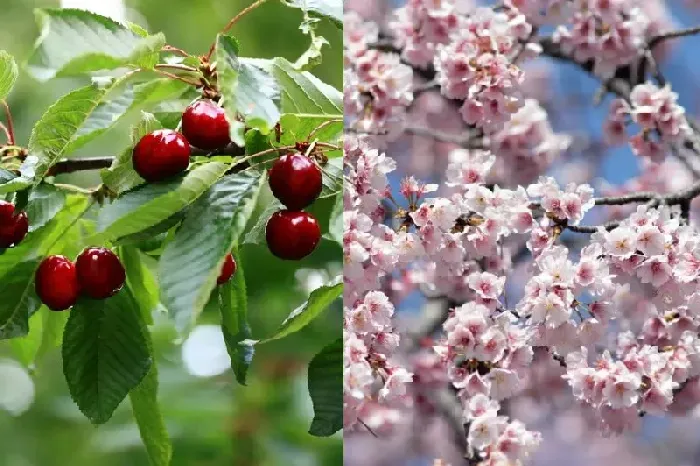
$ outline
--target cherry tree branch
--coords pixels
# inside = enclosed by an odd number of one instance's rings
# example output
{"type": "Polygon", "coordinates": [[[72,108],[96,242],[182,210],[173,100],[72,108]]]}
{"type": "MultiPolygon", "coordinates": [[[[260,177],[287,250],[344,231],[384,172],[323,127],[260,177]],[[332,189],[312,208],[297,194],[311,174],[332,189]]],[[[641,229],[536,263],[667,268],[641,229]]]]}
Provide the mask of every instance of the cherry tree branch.
{"type": "MultiPolygon", "coordinates": [[[[66,158],[61,160],[51,167],[48,174],[50,176],[72,173],[81,171],[102,169],[110,167],[114,160],[114,156],[100,156],[98,157],[84,157],[66,158]]],[[[213,156],[218,155],[241,156],[245,156],[245,149],[232,144],[225,148],[214,152],[201,150],[193,147],[191,151],[191,156],[213,156]]]]}
{"type": "Polygon", "coordinates": [[[651,50],[652,49],[663,42],[670,39],[683,37],[700,34],[700,26],[694,26],[696,27],[691,27],[667,32],[653,36],[647,43],[647,48],[651,50]]]}

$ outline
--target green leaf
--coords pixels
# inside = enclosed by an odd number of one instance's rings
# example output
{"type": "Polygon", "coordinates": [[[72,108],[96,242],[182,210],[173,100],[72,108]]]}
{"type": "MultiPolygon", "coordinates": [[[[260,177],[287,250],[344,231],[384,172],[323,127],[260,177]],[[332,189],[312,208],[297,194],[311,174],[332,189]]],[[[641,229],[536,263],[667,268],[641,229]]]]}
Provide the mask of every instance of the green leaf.
{"type": "Polygon", "coordinates": [[[331,86],[323,82],[308,72],[296,70],[293,65],[283,58],[278,57],[272,60],[270,66],[273,75],[282,91],[281,108],[281,113],[296,113],[329,114],[334,115],[343,114],[342,93],[331,86]]]}
{"type": "Polygon", "coordinates": [[[29,320],[29,331],[27,335],[23,337],[12,339],[10,344],[13,354],[21,363],[27,367],[32,366],[42,344],[44,316],[37,311],[29,320]]]}
{"type": "Polygon", "coordinates": [[[26,211],[29,221],[29,231],[33,232],[47,224],[52,219],[63,209],[66,201],[65,193],[51,185],[45,184],[40,184],[30,192],[26,211]]]}
{"type": "Polygon", "coordinates": [[[314,409],[314,417],[309,431],[311,435],[323,437],[332,435],[343,427],[343,391],[342,387],[343,367],[342,363],[343,357],[343,342],[341,337],[325,347],[314,357],[309,366],[308,379],[308,386],[314,409]]]}
{"type": "Polygon", "coordinates": [[[322,62],[322,49],[324,45],[330,45],[328,41],[322,36],[314,36],[311,40],[310,46],[297,60],[294,64],[294,68],[298,70],[309,70],[321,64],[322,62]]]}
{"type": "Polygon", "coordinates": [[[25,262],[21,262],[12,268],[0,281],[0,296],[4,296],[0,303],[0,340],[16,338],[27,335],[29,328],[28,318],[42,305],[34,290],[34,275],[40,260],[31,260],[25,262]]]}
{"type": "Polygon", "coordinates": [[[322,166],[322,180],[323,186],[322,191],[319,197],[322,198],[332,197],[343,190],[343,158],[335,158],[330,160],[326,165],[322,166]]]}
{"type": "Polygon", "coordinates": [[[263,343],[283,338],[302,329],[316,318],[336,299],[342,294],[343,288],[343,276],[338,276],[331,282],[318,288],[311,293],[307,301],[292,312],[281,325],[274,335],[261,341],[247,340],[245,344],[251,345],[258,343],[263,343]]]}
{"type": "Polygon", "coordinates": [[[0,50],[0,100],[4,100],[8,97],[15,85],[19,72],[18,67],[14,59],[10,54],[3,50],[0,50]]]}
{"type": "Polygon", "coordinates": [[[41,33],[28,64],[28,70],[38,81],[45,81],[57,77],[74,76],[99,71],[128,67],[135,68],[152,66],[165,42],[163,34],[143,37],[129,28],[106,17],[78,9],[38,9],[36,14],[41,33]]]}
{"type": "Polygon", "coordinates": [[[132,160],[133,152],[133,148],[143,136],[163,127],[153,114],[142,111],[140,122],[133,126],[131,138],[132,146],[126,149],[116,157],[110,168],[102,171],[101,176],[103,183],[114,193],[120,194],[133,188],[144,182],[143,178],[134,170],[132,160]]]}
{"type": "Polygon", "coordinates": [[[20,169],[23,178],[30,180],[35,179],[42,180],[52,166],[64,155],[71,151],[70,146],[77,136],[79,128],[85,123],[91,113],[96,109],[107,92],[115,83],[107,87],[99,87],[94,84],[73,91],[59,99],[55,104],[50,107],[33,128],[29,143],[29,155],[20,169]]]}
{"type": "Polygon", "coordinates": [[[273,214],[278,211],[284,209],[281,203],[274,197],[267,205],[265,209],[257,218],[255,225],[247,233],[243,242],[245,244],[264,244],[266,240],[266,227],[267,223],[273,214]]]}
{"type": "Polygon", "coordinates": [[[115,126],[121,119],[141,109],[152,107],[161,102],[182,96],[188,89],[188,85],[180,81],[171,79],[156,79],[141,83],[134,82],[136,77],[123,79],[111,86],[109,90],[88,117],[77,130],[70,146],[71,153],[80,148],[115,126]]]}
{"type": "Polygon", "coordinates": [[[260,173],[247,171],[224,177],[192,206],[173,240],[166,246],[160,259],[159,272],[162,300],[175,322],[176,328],[182,332],[187,332],[194,323],[208,301],[216,283],[222,263],[243,230],[252,210],[263,179],[260,173]]]}
{"type": "Polygon", "coordinates": [[[142,317],[145,322],[149,324],[153,323],[152,312],[157,309],[159,305],[158,286],[153,274],[144,262],[143,253],[137,248],[130,246],[121,246],[118,253],[127,275],[127,284],[138,305],[142,312],[142,317]]]}
{"type": "Polygon", "coordinates": [[[155,362],[151,369],[138,386],[131,391],[129,395],[135,420],[139,428],[140,434],[149,456],[150,464],[154,466],[169,466],[172,456],[172,447],[158,401],[158,377],[155,362]]]}
{"type": "Polygon", "coordinates": [[[251,330],[247,321],[247,294],[244,273],[240,254],[234,251],[234,255],[236,259],[238,268],[232,279],[225,284],[219,287],[219,299],[222,318],[222,329],[226,346],[231,359],[231,363],[236,379],[240,384],[245,385],[247,372],[254,355],[254,347],[240,344],[251,337],[251,330]]]}
{"type": "Polygon", "coordinates": [[[288,6],[300,9],[310,14],[325,17],[332,21],[337,27],[342,27],[343,19],[343,5],[342,0],[282,0],[282,2],[288,6]]]}
{"type": "Polygon", "coordinates": [[[63,370],[71,396],[85,416],[94,424],[102,424],[109,420],[115,410],[132,389],[139,385],[151,368],[152,360],[148,346],[147,338],[140,322],[139,308],[126,287],[116,295],[108,299],[102,300],[81,299],[71,310],[71,314],[65,329],[63,341],[63,370]]]}
{"type": "MultiPolygon", "coordinates": [[[[154,360],[150,369],[140,384],[129,393],[133,413],[140,432],[141,437],[148,453],[151,466],[169,466],[172,456],[172,446],[158,401],[158,374],[157,367],[154,360]]],[[[147,347],[150,354],[153,354],[153,347],[150,335],[146,326],[146,320],[141,319],[141,329],[146,338],[147,347]]],[[[141,315],[150,317],[150,305],[141,300],[139,304],[141,315]]],[[[130,280],[128,287],[135,282],[130,280]]],[[[131,259],[136,258],[131,253],[131,259]]]]}
{"type": "Polygon", "coordinates": [[[42,342],[37,357],[40,357],[50,351],[61,346],[63,338],[63,334],[70,312],[58,312],[52,311],[45,306],[43,306],[36,314],[41,315],[43,323],[42,324],[43,329],[42,342]]]}
{"type": "Polygon", "coordinates": [[[187,174],[184,178],[178,177],[168,182],[147,184],[127,193],[110,204],[103,207],[98,215],[98,231],[104,240],[113,240],[142,231],[163,221],[190,205],[209,189],[224,173],[228,169],[228,164],[214,162],[201,165],[187,174]]]}
{"type": "MultiPolygon", "coordinates": [[[[67,231],[77,216],[86,209],[87,199],[83,196],[68,196],[64,209],[46,225],[30,234],[17,246],[6,250],[0,257],[0,279],[10,274],[12,269],[21,262],[41,259],[50,252],[54,252],[59,248],[55,246],[67,237],[67,231]]],[[[26,286],[34,286],[32,282],[26,286]]]]}
{"type": "Polygon", "coordinates": [[[281,116],[280,123],[283,131],[280,143],[284,145],[294,144],[295,142],[308,140],[313,131],[313,140],[330,143],[338,143],[343,135],[343,114],[306,114],[288,113],[281,116]]]}
{"type": "Polygon", "coordinates": [[[246,123],[249,127],[258,129],[263,134],[269,133],[280,118],[279,104],[280,96],[280,91],[274,78],[267,70],[248,61],[246,62],[239,60],[237,53],[237,44],[231,36],[219,35],[217,41],[216,56],[220,90],[224,98],[225,106],[228,118],[232,122],[236,121],[236,113],[243,115],[246,123]]]}
{"type": "Polygon", "coordinates": [[[343,213],[344,209],[343,202],[343,194],[341,190],[337,195],[333,210],[332,209],[329,225],[329,230],[328,235],[330,239],[336,242],[341,246],[343,246],[343,213]]]}

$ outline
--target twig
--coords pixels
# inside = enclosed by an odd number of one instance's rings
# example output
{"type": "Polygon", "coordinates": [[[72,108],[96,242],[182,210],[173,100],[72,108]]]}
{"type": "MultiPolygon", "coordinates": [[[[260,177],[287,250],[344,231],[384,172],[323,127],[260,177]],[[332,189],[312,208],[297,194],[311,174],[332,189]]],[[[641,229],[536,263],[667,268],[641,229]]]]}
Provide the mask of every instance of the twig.
{"type": "Polygon", "coordinates": [[[182,71],[193,72],[197,72],[198,70],[197,69],[187,65],[181,64],[166,64],[162,63],[160,64],[156,64],[155,67],[157,69],[164,69],[162,68],[174,69],[182,71]]]}
{"type": "Polygon", "coordinates": [[[190,57],[190,54],[184,50],[173,46],[171,45],[167,45],[166,43],[166,45],[162,47],[161,51],[166,52],[172,52],[177,53],[183,56],[184,57],[190,57]]]}
{"type": "Polygon", "coordinates": [[[5,100],[2,100],[1,103],[4,108],[7,120],[7,128],[9,135],[8,141],[9,145],[15,145],[15,137],[13,120],[11,112],[9,106],[5,100]]]}
{"type": "Polygon", "coordinates": [[[669,39],[684,37],[693,35],[700,34],[700,26],[694,26],[696,27],[691,27],[668,32],[660,34],[654,36],[649,40],[647,44],[647,48],[651,50],[658,45],[665,41],[669,39]]]}
{"type": "MultiPolygon", "coordinates": [[[[224,34],[228,32],[241,18],[251,11],[262,5],[267,0],[258,0],[240,12],[228,22],[226,26],[221,30],[220,34],[224,34]]],[[[206,57],[208,61],[210,59],[216,47],[216,39],[210,47],[208,54],[207,53],[206,57]]]]}

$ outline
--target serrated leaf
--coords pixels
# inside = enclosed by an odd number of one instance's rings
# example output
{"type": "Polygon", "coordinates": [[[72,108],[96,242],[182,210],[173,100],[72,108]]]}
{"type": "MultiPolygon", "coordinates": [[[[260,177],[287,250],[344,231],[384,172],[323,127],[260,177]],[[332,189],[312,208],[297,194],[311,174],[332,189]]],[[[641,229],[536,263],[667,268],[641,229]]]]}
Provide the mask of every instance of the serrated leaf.
{"type": "Polygon", "coordinates": [[[41,259],[50,252],[54,250],[57,244],[66,237],[66,231],[79,213],[84,211],[88,200],[83,196],[68,196],[64,209],[46,225],[29,235],[17,246],[6,250],[0,257],[0,279],[8,275],[15,266],[21,262],[37,259],[41,259]]]}
{"type": "MultiPolygon", "coordinates": [[[[129,147],[116,157],[113,162],[111,168],[101,171],[101,178],[104,184],[113,192],[119,194],[134,188],[145,181],[134,169],[132,161],[133,151],[133,147],[129,147]]],[[[142,112],[140,121],[132,127],[132,134],[131,136],[132,146],[135,146],[142,137],[154,131],[162,128],[162,126],[152,113],[142,112]]]]}
{"type": "Polygon", "coordinates": [[[153,107],[157,103],[182,96],[188,89],[187,84],[177,80],[169,79],[155,79],[142,83],[134,82],[134,78],[128,78],[114,84],[77,130],[72,140],[69,149],[72,153],[115,126],[121,119],[142,109],[153,107]]]}
{"type": "MultiPolygon", "coordinates": [[[[143,442],[145,446],[152,466],[169,466],[172,456],[172,446],[160,407],[158,399],[158,373],[155,360],[150,369],[139,385],[134,388],[129,394],[133,413],[143,442]]],[[[137,299],[140,310],[142,331],[146,338],[147,347],[150,354],[153,354],[153,345],[143,316],[150,318],[151,306],[145,301],[137,299]]],[[[138,280],[129,280],[128,285],[129,289],[135,291],[130,287],[138,280]]],[[[136,255],[131,254],[129,258],[138,260],[136,255]]],[[[138,278],[133,276],[128,278],[138,278]]]]}
{"type": "Polygon", "coordinates": [[[222,329],[226,346],[231,359],[231,363],[236,379],[241,384],[245,386],[247,371],[252,362],[255,350],[253,346],[241,345],[241,342],[251,337],[251,330],[247,321],[247,294],[243,266],[240,255],[234,250],[234,255],[238,266],[237,271],[229,282],[219,287],[219,300],[222,319],[222,329]]]}
{"type": "Polygon", "coordinates": [[[45,184],[40,184],[30,192],[26,211],[29,221],[29,232],[33,232],[47,224],[52,219],[63,209],[66,199],[65,193],[51,185],[45,184]]]}
{"type": "Polygon", "coordinates": [[[294,64],[294,68],[301,71],[309,70],[321,64],[322,62],[322,50],[324,45],[329,45],[329,42],[323,36],[313,36],[309,47],[297,60],[294,64]]]}
{"type": "Polygon", "coordinates": [[[110,299],[94,300],[83,298],[73,307],[64,332],[63,343],[63,370],[71,396],[83,414],[94,424],[101,424],[109,420],[116,409],[132,389],[139,385],[150,369],[152,364],[146,336],[140,323],[139,308],[126,287],[110,299]]]}
{"type": "Polygon", "coordinates": [[[15,85],[19,72],[18,67],[14,59],[10,54],[3,50],[0,50],[0,100],[4,100],[8,97],[15,85]]]}
{"type": "Polygon", "coordinates": [[[224,98],[226,111],[230,121],[235,122],[236,113],[243,115],[247,126],[258,129],[263,134],[269,133],[280,118],[279,104],[280,98],[280,91],[274,78],[267,70],[252,63],[239,60],[237,53],[237,44],[231,36],[219,35],[217,41],[216,56],[219,81],[219,88],[224,98]]]}
{"type": "Polygon", "coordinates": [[[125,194],[110,204],[103,207],[98,215],[98,231],[103,239],[110,240],[116,240],[122,237],[142,231],[163,221],[190,205],[209,189],[226,171],[228,164],[213,162],[198,166],[183,177],[178,177],[168,182],[147,184],[125,194]]]}
{"type": "Polygon", "coordinates": [[[332,21],[337,27],[342,27],[343,19],[343,5],[342,0],[281,0],[284,4],[291,7],[298,8],[313,15],[325,17],[332,21]]]}
{"type": "Polygon", "coordinates": [[[343,287],[343,276],[338,276],[331,282],[318,288],[311,293],[307,301],[293,311],[284,321],[274,335],[261,341],[248,340],[244,343],[249,345],[277,340],[285,337],[302,329],[316,318],[335,300],[342,295],[343,287]]]}
{"type": "Polygon", "coordinates": [[[314,76],[309,72],[296,70],[293,65],[283,58],[277,57],[271,61],[272,74],[279,85],[282,93],[281,108],[281,113],[296,113],[329,114],[336,115],[343,114],[342,93],[314,76]]]}
{"type": "Polygon", "coordinates": [[[343,187],[344,174],[343,173],[343,158],[335,158],[328,161],[328,163],[322,166],[322,180],[323,186],[322,191],[319,197],[322,198],[331,197],[342,191],[343,187]]]}
{"type": "Polygon", "coordinates": [[[224,259],[243,230],[250,215],[263,178],[260,173],[246,171],[225,177],[216,184],[192,206],[173,240],[166,246],[160,259],[159,272],[162,300],[175,322],[176,329],[186,333],[193,325],[209,299],[224,259]]]}
{"type": "Polygon", "coordinates": [[[313,140],[330,143],[337,143],[343,135],[343,114],[332,115],[316,114],[305,114],[289,113],[281,116],[280,123],[283,131],[280,142],[283,146],[293,144],[298,141],[303,141],[308,140],[313,131],[313,140]]]}
{"type": "Polygon", "coordinates": [[[133,296],[142,312],[142,319],[148,324],[153,323],[152,313],[159,306],[158,286],[154,276],[144,262],[143,253],[137,248],[130,246],[121,246],[118,253],[127,275],[127,284],[133,296]]]}
{"type": "Polygon", "coordinates": [[[117,84],[113,83],[106,87],[99,87],[94,84],[73,91],[59,99],[55,104],[50,107],[33,128],[29,143],[29,155],[20,169],[23,178],[30,180],[35,179],[41,180],[55,163],[65,154],[70,152],[70,146],[76,137],[78,130],[95,110],[110,88],[117,84]]]}
{"type": "Polygon", "coordinates": [[[154,62],[153,56],[159,53],[166,39],[161,35],[143,37],[129,28],[108,18],[84,10],[74,9],[38,9],[36,14],[41,33],[28,64],[28,70],[37,80],[44,81],[57,77],[74,76],[99,71],[128,67],[139,68],[154,62]]]}
{"type": "Polygon", "coordinates": [[[266,240],[265,236],[266,234],[266,227],[267,223],[273,214],[278,211],[284,209],[281,203],[274,197],[267,205],[265,209],[257,218],[256,222],[246,235],[243,244],[264,244],[266,240]]]}
{"type": "Polygon", "coordinates": [[[18,263],[0,281],[0,296],[4,296],[0,303],[0,340],[10,339],[27,335],[29,328],[28,319],[42,305],[34,290],[34,275],[40,261],[36,259],[18,263]]]}
{"type": "Polygon", "coordinates": [[[326,437],[332,435],[343,428],[343,391],[342,387],[343,381],[343,342],[341,338],[323,348],[312,360],[309,366],[308,379],[308,386],[314,409],[314,418],[309,430],[310,435],[326,437]]]}
{"type": "Polygon", "coordinates": [[[335,204],[330,216],[329,229],[328,234],[330,238],[341,246],[343,246],[343,230],[344,226],[343,221],[343,214],[344,210],[343,199],[343,193],[341,190],[337,195],[335,204]]]}

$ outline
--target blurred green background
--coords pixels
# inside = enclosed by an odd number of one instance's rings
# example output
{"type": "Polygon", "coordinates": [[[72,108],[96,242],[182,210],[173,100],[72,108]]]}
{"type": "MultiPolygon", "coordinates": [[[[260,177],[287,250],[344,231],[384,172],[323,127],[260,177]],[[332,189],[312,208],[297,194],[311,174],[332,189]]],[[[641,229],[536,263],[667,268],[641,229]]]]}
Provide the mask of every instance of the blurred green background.
{"type": "MultiPolygon", "coordinates": [[[[161,380],[161,403],[174,444],[173,466],[254,466],[258,465],[321,466],[342,464],[342,435],[319,440],[306,434],[312,417],[306,374],[308,363],[316,352],[341,335],[342,308],[338,303],[304,330],[281,341],[259,347],[245,388],[237,386],[230,371],[210,377],[195,377],[183,366],[182,349],[166,322],[153,328],[161,380]]],[[[37,393],[28,409],[17,416],[6,409],[30,392],[16,378],[0,375],[0,466],[147,466],[147,459],[131,416],[129,402],[125,401],[110,422],[98,428],[92,427],[71,402],[61,370],[60,351],[51,351],[29,369],[37,393]]],[[[264,246],[246,245],[241,252],[249,294],[249,315],[254,339],[272,334],[285,317],[308,296],[308,287],[318,286],[321,281],[342,272],[341,249],[325,240],[315,253],[300,263],[287,264],[272,257],[264,246]]],[[[251,0],[124,0],[126,18],[154,32],[163,31],[169,43],[195,54],[204,54],[218,31],[251,0]]],[[[231,32],[239,39],[243,56],[265,57],[282,56],[294,61],[307,47],[309,39],[298,30],[301,13],[271,0],[235,26],[231,32]]],[[[18,143],[25,146],[35,120],[61,95],[81,84],[73,80],[59,80],[39,85],[23,72],[9,102],[14,116],[18,143]]],[[[22,62],[28,57],[38,33],[33,11],[37,7],[59,7],[60,1],[0,0],[0,46],[22,62]]],[[[318,31],[331,42],[324,50],[324,63],[313,71],[318,77],[340,89],[342,85],[341,61],[342,33],[325,20],[318,31]]],[[[81,155],[114,155],[129,145],[127,120],[80,151],[81,155]]],[[[61,180],[88,186],[98,183],[97,173],[83,173],[61,180]]],[[[0,341],[0,368],[14,357],[9,343],[0,341]]],[[[192,355],[205,369],[211,358],[204,347],[192,355]]],[[[110,0],[82,0],[86,7],[119,4],[110,0]]],[[[218,323],[216,311],[203,314],[202,323],[218,323]]],[[[65,1],[63,6],[74,6],[77,1],[65,1]]]]}

